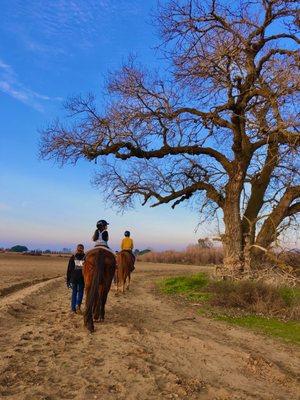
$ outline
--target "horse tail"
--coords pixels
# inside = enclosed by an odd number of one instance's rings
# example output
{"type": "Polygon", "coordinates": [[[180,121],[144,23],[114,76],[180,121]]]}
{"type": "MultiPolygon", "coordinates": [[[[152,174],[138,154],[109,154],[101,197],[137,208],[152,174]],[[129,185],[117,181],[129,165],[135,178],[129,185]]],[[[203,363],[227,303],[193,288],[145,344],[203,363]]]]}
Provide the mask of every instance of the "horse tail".
{"type": "Polygon", "coordinates": [[[93,277],[88,295],[86,302],[86,306],[84,318],[85,323],[88,327],[90,331],[94,331],[93,320],[93,309],[94,305],[97,301],[99,294],[99,286],[104,283],[104,253],[99,250],[95,256],[94,267],[94,272],[93,277]]]}
{"type": "Polygon", "coordinates": [[[105,264],[104,266],[105,255],[103,251],[99,251],[97,255],[96,254],[95,262],[97,270],[99,275],[98,280],[98,288],[100,284],[104,284],[105,283],[104,274],[105,264]]]}
{"type": "Polygon", "coordinates": [[[122,266],[122,276],[123,280],[125,280],[127,275],[127,263],[128,265],[127,258],[127,253],[125,252],[121,252],[122,266]]]}

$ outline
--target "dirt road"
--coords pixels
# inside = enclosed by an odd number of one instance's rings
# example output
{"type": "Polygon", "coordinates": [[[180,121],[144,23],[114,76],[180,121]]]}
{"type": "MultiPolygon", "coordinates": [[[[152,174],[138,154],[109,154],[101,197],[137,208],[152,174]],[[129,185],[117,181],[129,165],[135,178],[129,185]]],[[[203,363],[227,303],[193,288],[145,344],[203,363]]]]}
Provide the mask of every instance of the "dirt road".
{"type": "Polygon", "coordinates": [[[70,317],[69,312],[69,293],[65,286],[63,278],[53,279],[8,295],[0,300],[1,361],[0,366],[0,398],[21,400],[96,399],[124,399],[128,400],[165,399],[231,399],[298,399],[300,387],[297,383],[297,371],[300,371],[299,349],[274,340],[198,316],[195,311],[157,294],[153,283],[161,276],[199,271],[197,267],[160,266],[160,265],[138,265],[130,291],[124,296],[116,296],[114,290],[109,293],[106,323],[96,325],[96,332],[91,335],[83,328],[81,316],[70,317]]]}

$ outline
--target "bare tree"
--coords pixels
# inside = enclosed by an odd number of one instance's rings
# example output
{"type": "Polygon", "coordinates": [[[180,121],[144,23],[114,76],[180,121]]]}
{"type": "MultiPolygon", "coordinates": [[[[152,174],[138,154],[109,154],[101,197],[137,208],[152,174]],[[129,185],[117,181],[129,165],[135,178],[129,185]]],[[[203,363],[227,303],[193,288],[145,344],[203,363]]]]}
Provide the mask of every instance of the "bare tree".
{"type": "Polygon", "coordinates": [[[152,207],[171,202],[172,207],[197,197],[208,211],[222,209],[225,229],[222,239],[225,255],[224,266],[236,274],[258,256],[260,249],[270,247],[286,222],[300,212],[299,154],[300,138],[297,105],[299,98],[299,49],[297,0],[241,0],[237,2],[209,1],[186,1],[174,0],[159,9],[158,20],[163,40],[162,50],[170,64],[169,72],[152,73],[130,61],[116,73],[111,75],[108,84],[109,101],[103,113],[97,110],[93,96],[73,98],[65,105],[72,122],[55,122],[42,132],[41,156],[46,159],[53,158],[61,163],[75,162],[81,157],[91,160],[100,159],[99,171],[94,182],[112,203],[123,208],[134,206],[137,198],[141,198],[143,204],[150,202],[152,207]]]}

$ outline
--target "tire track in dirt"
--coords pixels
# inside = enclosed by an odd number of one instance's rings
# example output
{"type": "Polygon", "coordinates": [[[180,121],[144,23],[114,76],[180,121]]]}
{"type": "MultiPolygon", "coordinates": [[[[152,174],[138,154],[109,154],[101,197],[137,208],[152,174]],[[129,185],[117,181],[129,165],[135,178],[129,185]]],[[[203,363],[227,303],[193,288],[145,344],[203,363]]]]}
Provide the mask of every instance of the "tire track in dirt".
{"type": "Polygon", "coordinates": [[[5,287],[1,289],[0,290],[0,302],[2,298],[18,291],[27,287],[35,285],[38,283],[44,282],[53,279],[60,277],[59,275],[51,278],[47,278],[37,279],[32,280],[18,283],[10,286],[5,287]]]}
{"type": "Polygon", "coordinates": [[[2,293],[6,290],[2,289],[0,300],[0,309],[11,305],[17,302],[22,303],[27,297],[32,295],[51,284],[54,282],[58,282],[64,279],[62,278],[64,277],[58,276],[59,277],[45,278],[38,280],[30,281],[8,287],[5,294],[2,293]]]}
{"type": "Polygon", "coordinates": [[[208,399],[214,400],[263,399],[297,399],[299,387],[296,378],[299,367],[299,351],[295,348],[270,339],[200,317],[193,310],[156,294],[153,283],[159,275],[178,274],[197,269],[172,267],[167,271],[151,266],[134,274],[131,290],[124,296],[116,296],[114,290],[110,292],[107,309],[107,319],[105,323],[96,325],[96,331],[92,336],[84,329],[81,316],[70,317],[69,312],[69,295],[62,279],[54,280],[26,297],[25,304],[0,315],[0,334],[6,333],[6,338],[1,340],[0,387],[0,398],[19,400],[96,399],[115,400],[180,399],[185,400],[208,399]],[[6,324],[3,329],[3,318],[6,324]]]}

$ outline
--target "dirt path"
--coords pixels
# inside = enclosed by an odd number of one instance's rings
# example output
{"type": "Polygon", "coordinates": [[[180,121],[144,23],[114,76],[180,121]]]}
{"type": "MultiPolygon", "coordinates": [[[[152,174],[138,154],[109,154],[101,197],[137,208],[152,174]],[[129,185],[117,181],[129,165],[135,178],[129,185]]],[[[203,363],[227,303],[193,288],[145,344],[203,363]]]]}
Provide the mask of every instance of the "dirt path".
{"type": "Polygon", "coordinates": [[[156,294],[153,282],[161,275],[179,274],[185,272],[197,271],[197,267],[169,267],[162,270],[161,266],[150,265],[135,273],[131,290],[124,296],[115,296],[114,291],[110,293],[107,308],[107,319],[105,323],[96,325],[96,331],[92,336],[83,329],[81,316],[69,317],[69,294],[62,279],[54,279],[34,289],[27,288],[18,296],[14,292],[14,300],[6,307],[0,307],[1,358],[0,369],[0,398],[17,400],[100,399],[141,399],[223,399],[299,399],[299,389],[296,374],[300,369],[299,352],[294,346],[287,346],[276,341],[200,317],[195,312],[156,294]]]}

